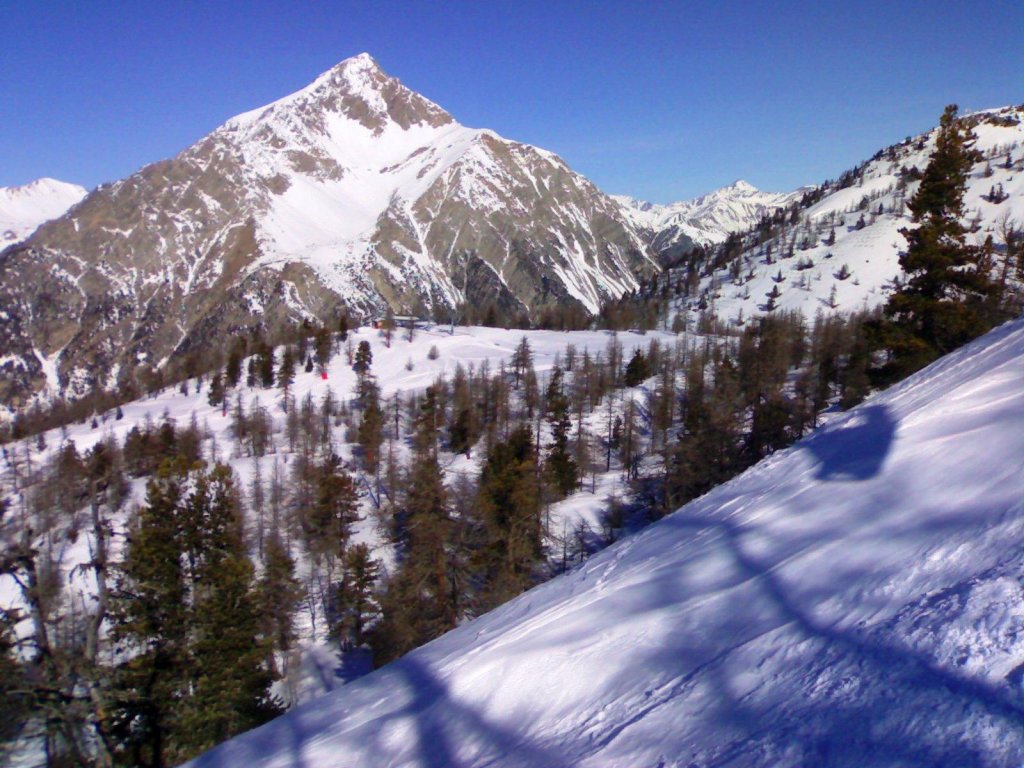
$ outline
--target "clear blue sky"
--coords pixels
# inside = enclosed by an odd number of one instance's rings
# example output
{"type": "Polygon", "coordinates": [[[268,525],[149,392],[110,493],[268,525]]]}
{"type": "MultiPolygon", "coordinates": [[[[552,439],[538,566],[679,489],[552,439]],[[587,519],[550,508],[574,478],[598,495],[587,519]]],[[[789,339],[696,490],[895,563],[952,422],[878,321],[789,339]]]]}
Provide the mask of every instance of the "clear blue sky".
{"type": "Polygon", "coordinates": [[[295,91],[344,58],[369,51],[384,69],[449,110],[460,122],[553,150],[605,190],[662,202],[691,197],[741,177],[762,188],[781,191],[830,178],[891,142],[932,126],[947,102],[974,109],[1024,102],[1024,3],[992,1],[706,2],[399,2],[25,2],[0,0],[3,28],[0,61],[0,186],[19,184],[46,175],[90,186],[123,177],[147,163],[174,155],[230,117],[295,91]]]}

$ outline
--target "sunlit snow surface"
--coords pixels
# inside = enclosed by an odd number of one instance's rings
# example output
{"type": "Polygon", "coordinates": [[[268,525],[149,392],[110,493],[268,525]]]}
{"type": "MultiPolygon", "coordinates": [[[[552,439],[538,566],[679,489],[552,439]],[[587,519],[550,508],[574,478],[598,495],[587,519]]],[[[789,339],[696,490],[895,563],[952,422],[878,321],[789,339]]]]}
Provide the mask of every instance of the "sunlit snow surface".
{"type": "Polygon", "coordinates": [[[1019,671],[1024,660],[1024,604],[1020,583],[1024,549],[1024,321],[998,330],[833,422],[822,430],[644,531],[608,549],[584,565],[361,680],[216,749],[194,762],[196,766],[654,766],[770,765],[775,766],[1018,765],[1024,757],[1024,713],[1019,671]]]}
{"type": "Polygon", "coordinates": [[[61,215],[84,198],[86,190],[79,186],[49,178],[42,178],[28,184],[17,187],[0,187],[0,250],[27,237],[42,223],[61,215]]]}

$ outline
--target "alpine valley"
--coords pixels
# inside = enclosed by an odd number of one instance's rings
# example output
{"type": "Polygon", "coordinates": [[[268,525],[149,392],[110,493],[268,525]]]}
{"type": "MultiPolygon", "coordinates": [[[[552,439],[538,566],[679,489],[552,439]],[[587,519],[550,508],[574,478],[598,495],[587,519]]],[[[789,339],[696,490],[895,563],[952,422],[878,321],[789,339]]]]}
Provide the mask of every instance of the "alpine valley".
{"type": "Polygon", "coordinates": [[[943,115],[937,128],[896,142],[831,180],[775,194],[740,180],[696,199],[663,205],[604,193],[551,152],[466,126],[361,55],[343,61],[297,93],[233,118],[176,156],[91,191],[47,178],[0,194],[0,763],[13,765],[150,766],[616,766],[1007,766],[1024,764],[1024,468],[1024,106],[943,115]]]}

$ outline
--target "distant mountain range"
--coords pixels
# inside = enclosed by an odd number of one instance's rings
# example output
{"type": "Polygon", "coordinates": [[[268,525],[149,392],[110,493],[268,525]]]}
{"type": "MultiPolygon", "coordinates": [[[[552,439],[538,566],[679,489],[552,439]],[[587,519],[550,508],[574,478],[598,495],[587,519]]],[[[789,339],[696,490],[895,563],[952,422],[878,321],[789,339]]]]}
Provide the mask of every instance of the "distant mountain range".
{"type": "MultiPolygon", "coordinates": [[[[54,394],[75,398],[97,387],[113,388],[141,364],[156,368],[191,357],[221,353],[230,337],[258,330],[271,336],[300,321],[333,324],[344,311],[364,320],[385,311],[446,317],[460,304],[510,317],[565,311],[594,314],[606,300],[620,298],[697,246],[711,247],[785,209],[791,220],[780,234],[748,236],[730,263],[701,262],[698,294],[682,304],[679,311],[710,310],[737,321],[767,309],[767,295],[780,286],[776,306],[814,313],[876,305],[896,275],[914,167],[924,168],[933,138],[929,133],[892,146],[839,180],[786,193],[762,192],[742,180],[690,201],[659,205],[605,194],[551,152],[461,125],[442,108],[385,73],[368,54],[341,62],[298,92],[230,120],[179,154],[91,192],[47,178],[0,195],[0,351],[0,405],[9,411],[54,394]]],[[[967,199],[981,236],[995,232],[998,220],[1024,221],[1021,109],[1007,108],[974,116],[986,162],[976,169],[967,199]]]]}
{"type": "Polygon", "coordinates": [[[445,314],[456,304],[493,305],[505,314],[530,313],[548,307],[572,307],[594,313],[603,301],[636,289],[640,279],[658,270],[655,252],[617,204],[550,152],[461,125],[443,109],[383,72],[365,53],[340,63],[303,89],[269,105],[234,118],[174,158],[148,166],[124,180],[97,188],[70,212],[46,224],[0,257],[0,344],[4,349],[0,401],[17,406],[43,390],[76,396],[95,386],[116,387],[119,375],[143,363],[155,366],[224,344],[226,337],[258,328],[269,333],[309,318],[331,323],[343,310],[366,318],[389,307],[401,312],[445,314]]]}
{"type": "Polygon", "coordinates": [[[68,209],[83,199],[87,193],[83,187],[49,178],[42,178],[25,185],[16,187],[0,187],[0,250],[29,236],[40,224],[64,214],[68,209]]]}
{"type": "Polygon", "coordinates": [[[692,249],[695,245],[706,246],[723,242],[730,234],[747,230],[756,224],[762,217],[799,199],[806,189],[788,193],[763,192],[743,180],[738,180],[731,184],[692,200],[660,205],[650,203],[623,196],[615,196],[625,214],[635,226],[647,233],[653,248],[664,257],[679,255],[692,249]]]}

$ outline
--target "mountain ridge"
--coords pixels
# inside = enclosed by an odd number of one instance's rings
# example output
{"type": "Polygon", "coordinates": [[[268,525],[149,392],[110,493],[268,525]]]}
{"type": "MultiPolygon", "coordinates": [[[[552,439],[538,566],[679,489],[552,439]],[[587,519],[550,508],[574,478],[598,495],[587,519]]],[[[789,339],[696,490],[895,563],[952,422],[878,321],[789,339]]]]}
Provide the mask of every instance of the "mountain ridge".
{"type": "Polygon", "coordinates": [[[634,224],[650,233],[653,248],[667,261],[696,247],[704,248],[724,242],[730,235],[741,233],[756,225],[763,217],[789,205],[810,188],[804,187],[785,193],[763,192],[740,178],[732,183],[691,199],[660,205],[625,196],[613,196],[634,224]]]}
{"type": "MultiPolygon", "coordinates": [[[[901,276],[899,256],[907,245],[901,230],[915,226],[907,206],[934,147],[936,128],[879,150],[873,157],[821,186],[794,191],[784,214],[760,230],[742,233],[731,253],[717,253],[693,266],[700,279],[691,295],[680,302],[681,308],[694,314],[710,311],[723,320],[742,327],[748,317],[776,310],[800,310],[807,317],[825,313],[871,310],[883,304],[901,276]]],[[[982,160],[975,164],[968,178],[964,198],[969,245],[980,246],[991,235],[996,252],[1018,262],[1009,266],[1019,282],[1024,276],[1019,258],[1007,251],[1006,239],[1024,220],[1024,105],[973,112],[961,117],[973,126],[982,160]]]]}
{"type": "Polygon", "coordinates": [[[308,86],[263,107],[236,116],[171,159],[152,164],[124,179],[98,188],[67,215],[43,225],[30,239],[8,250],[0,262],[0,299],[12,310],[0,322],[0,340],[10,352],[2,364],[1,402],[14,409],[42,397],[83,395],[93,388],[124,387],[138,365],[157,368],[206,354],[227,335],[275,333],[300,322],[334,323],[343,311],[368,319],[390,307],[397,312],[449,316],[456,305],[493,306],[506,317],[572,307],[594,314],[603,301],[636,289],[640,279],[658,269],[652,252],[615,203],[551,152],[501,138],[493,131],[462,127],[447,112],[382,71],[370,55],[362,54],[327,70],[308,86]],[[41,303],[22,290],[29,281],[43,286],[41,303]]]}

